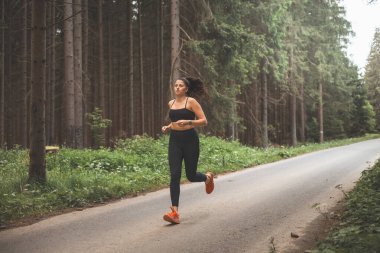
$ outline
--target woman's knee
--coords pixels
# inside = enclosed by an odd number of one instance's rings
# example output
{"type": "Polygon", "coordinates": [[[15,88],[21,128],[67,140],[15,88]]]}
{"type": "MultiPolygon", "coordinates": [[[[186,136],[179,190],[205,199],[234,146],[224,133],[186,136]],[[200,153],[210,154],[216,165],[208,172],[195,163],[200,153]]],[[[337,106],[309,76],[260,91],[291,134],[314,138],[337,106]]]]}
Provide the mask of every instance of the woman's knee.
{"type": "Polygon", "coordinates": [[[186,175],[187,179],[191,182],[196,182],[197,180],[198,182],[197,177],[196,173],[186,173],[186,175]]]}
{"type": "Polygon", "coordinates": [[[170,180],[171,184],[178,184],[180,183],[181,175],[180,173],[171,173],[171,175],[170,180]]]}

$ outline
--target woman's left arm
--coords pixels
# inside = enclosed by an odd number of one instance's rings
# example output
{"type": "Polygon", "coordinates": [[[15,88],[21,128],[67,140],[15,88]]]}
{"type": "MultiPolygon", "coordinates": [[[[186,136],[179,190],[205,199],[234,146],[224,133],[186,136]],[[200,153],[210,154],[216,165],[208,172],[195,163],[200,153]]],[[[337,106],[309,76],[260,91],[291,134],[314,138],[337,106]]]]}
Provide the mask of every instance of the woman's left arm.
{"type": "Polygon", "coordinates": [[[196,99],[192,98],[189,98],[190,105],[189,103],[190,110],[192,110],[195,114],[197,119],[195,120],[187,120],[187,124],[189,125],[198,126],[206,126],[208,123],[205,115],[201,106],[196,99]]]}

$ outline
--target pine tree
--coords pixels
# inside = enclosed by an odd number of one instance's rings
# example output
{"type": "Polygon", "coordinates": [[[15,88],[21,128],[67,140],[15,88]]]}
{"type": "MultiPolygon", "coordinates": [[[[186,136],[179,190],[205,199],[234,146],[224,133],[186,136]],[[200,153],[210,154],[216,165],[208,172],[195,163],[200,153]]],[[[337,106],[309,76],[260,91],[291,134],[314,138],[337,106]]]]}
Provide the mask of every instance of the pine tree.
{"type": "Polygon", "coordinates": [[[46,49],[46,42],[45,38],[46,34],[46,4],[45,0],[33,0],[32,5],[32,30],[31,51],[32,55],[31,76],[31,108],[30,150],[29,154],[30,158],[29,173],[29,181],[44,183],[46,180],[45,146],[45,80],[46,58],[45,47],[46,49]]]}
{"type": "Polygon", "coordinates": [[[380,131],[380,28],[377,28],[375,32],[370,52],[365,69],[365,73],[364,77],[365,81],[365,85],[369,95],[369,100],[373,107],[375,111],[376,115],[376,127],[377,131],[380,131]]]}
{"type": "Polygon", "coordinates": [[[356,86],[352,96],[353,96],[353,103],[354,105],[352,115],[352,122],[353,122],[351,130],[352,135],[357,136],[361,136],[367,133],[373,132],[375,128],[375,114],[374,110],[372,106],[369,102],[367,98],[367,91],[364,86],[362,80],[356,81],[356,86]]]}

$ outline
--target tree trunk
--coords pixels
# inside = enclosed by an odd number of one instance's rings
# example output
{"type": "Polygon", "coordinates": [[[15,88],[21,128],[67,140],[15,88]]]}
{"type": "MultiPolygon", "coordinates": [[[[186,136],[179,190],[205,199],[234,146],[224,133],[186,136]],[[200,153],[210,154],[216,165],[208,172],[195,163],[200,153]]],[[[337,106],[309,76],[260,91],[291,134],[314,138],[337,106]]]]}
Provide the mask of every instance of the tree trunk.
{"type": "Polygon", "coordinates": [[[117,112],[111,109],[113,109],[113,104],[116,100],[113,96],[112,89],[113,91],[113,79],[114,81],[113,72],[113,49],[112,40],[113,42],[112,16],[109,14],[112,13],[112,5],[115,3],[109,2],[108,3],[108,9],[107,7],[108,14],[107,23],[108,37],[107,46],[108,56],[107,65],[108,63],[107,72],[107,77],[106,100],[106,104],[105,108],[106,108],[105,114],[107,118],[111,119],[113,123],[111,127],[107,129],[106,134],[106,139],[107,147],[109,144],[110,137],[113,136],[112,131],[116,125],[115,122],[113,115],[113,114],[117,112]]]}
{"type": "MultiPolygon", "coordinates": [[[[99,38],[98,42],[99,62],[98,68],[99,67],[98,71],[99,75],[99,107],[102,111],[102,116],[104,119],[105,115],[105,80],[104,71],[105,67],[104,56],[104,47],[103,26],[103,8],[102,4],[103,0],[98,0],[98,34],[99,38]]],[[[105,133],[105,129],[102,134],[102,135],[104,139],[105,133]]]]}
{"type": "Polygon", "coordinates": [[[63,102],[64,104],[65,125],[64,140],[65,144],[69,147],[75,147],[75,99],[74,76],[74,58],[73,35],[73,7],[72,0],[66,0],[64,3],[64,53],[65,57],[64,82],[64,98],[63,102]]]}
{"type": "MultiPolygon", "coordinates": [[[[179,0],[171,0],[171,75],[170,82],[171,84],[180,77],[180,19],[179,0]]],[[[174,97],[173,90],[170,85],[170,88],[171,96],[174,97]]]]}
{"type": "Polygon", "coordinates": [[[83,148],[83,102],[83,96],[82,73],[82,7],[81,0],[74,0],[74,81],[74,93],[75,121],[75,148],[83,148]]]}
{"type": "Polygon", "coordinates": [[[28,4],[28,0],[24,0],[23,3],[24,8],[23,13],[22,23],[23,28],[22,35],[22,43],[21,41],[22,49],[22,74],[21,76],[22,80],[20,90],[20,104],[18,105],[20,109],[20,128],[21,132],[19,137],[21,141],[20,143],[23,147],[27,147],[27,114],[28,110],[27,101],[27,90],[28,74],[27,70],[28,64],[27,35],[28,32],[27,27],[28,4]]]}
{"type": "MultiPolygon", "coordinates": [[[[115,57],[115,62],[116,66],[114,67],[115,79],[114,77],[113,96],[113,101],[114,99],[113,107],[115,123],[111,126],[114,126],[114,135],[118,138],[123,137],[124,115],[125,105],[124,107],[123,103],[126,99],[125,94],[125,86],[124,71],[121,71],[122,67],[124,67],[124,60],[125,54],[123,54],[124,50],[123,46],[126,40],[126,33],[124,32],[122,33],[118,33],[117,39],[115,40],[114,44],[117,49],[115,57]]],[[[117,30],[124,30],[125,26],[124,27],[125,19],[118,19],[116,22],[117,30]]],[[[122,9],[124,3],[121,3],[118,8],[122,9]]]]}
{"type": "Polygon", "coordinates": [[[98,68],[99,74],[99,103],[98,105],[102,111],[104,118],[105,110],[105,87],[104,66],[104,48],[103,27],[103,15],[102,0],[98,0],[98,46],[99,66],[98,64],[99,70],[98,68]]]}
{"type": "MultiPolygon", "coordinates": [[[[237,131],[236,130],[236,122],[235,124],[234,120],[231,120],[229,124],[230,132],[230,139],[232,140],[236,140],[237,131]]],[[[235,97],[232,105],[232,114],[231,116],[235,117],[236,113],[237,115],[236,103],[236,99],[235,97]]]]}
{"type": "Polygon", "coordinates": [[[323,88],[322,83],[320,80],[318,84],[319,88],[319,131],[319,142],[322,143],[324,142],[324,138],[323,119],[323,88]]]}
{"type": "Polygon", "coordinates": [[[166,109],[165,105],[164,90],[164,61],[163,63],[164,57],[164,40],[163,42],[164,34],[164,25],[163,8],[163,4],[164,4],[162,0],[159,1],[158,14],[158,44],[157,42],[158,48],[158,53],[159,53],[157,58],[158,70],[158,76],[159,84],[158,82],[159,98],[158,102],[159,104],[159,127],[162,123],[163,118],[164,120],[164,110],[166,109]]]}
{"type": "Polygon", "coordinates": [[[297,144],[297,133],[296,114],[297,116],[296,107],[297,103],[296,96],[295,94],[291,94],[290,100],[291,100],[291,137],[291,144],[292,146],[296,146],[297,144]]]}
{"type": "Polygon", "coordinates": [[[53,112],[51,105],[51,100],[53,96],[52,91],[52,81],[51,77],[52,55],[52,51],[55,49],[51,47],[54,35],[51,32],[51,26],[54,22],[54,16],[52,16],[52,6],[53,2],[46,2],[47,16],[46,18],[47,20],[46,51],[46,96],[45,115],[46,121],[45,123],[46,141],[47,146],[52,144],[52,127],[50,119],[53,112]]]}
{"type": "MultiPolygon", "coordinates": [[[[4,144],[5,140],[4,124],[5,114],[5,61],[5,25],[2,25],[1,30],[1,54],[0,63],[1,67],[0,84],[0,148],[2,148],[4,144]]],[[[3,24],[5,24],[5,0],[2,0],[1,22],[3,24]]]]}
{"type": "MultiPolygon", "coordinates": [[[[118,112],[114,110],[113,105],[117,99],[114,96],[113,92],[112,92],[114,84],[114,79],[115,81],[114,74],[112,69],[113,63],[113,48],[112,41],[114,35],[112,27],[113,27],[112,21],[112,17],[109,17],[107,21],[107,27],[108,33],[107,40],[108,38],[107,45],[108,59],[107,63],[108,67],[107,68],[107,77],[108,75],[107,82],[107,92],[106,99],[107,97],[106,108],[107,108],[106,112],[107,118],[112,119],[112,127],[109,128],[106,132],[106,139],[109,140],[113,134],[114,130],[117,125],[114,116],[114,114],[118,112]]],[[[112,13],[112,5],[115,3],[109,2],[108,3],[108,7],[107,9],[108,13],[112,13]]]]}
{"type": "Polygon", "coordinates": [[[141,134],[145,133],[145,109],[144,102],[145,104],[144,94],[145,90],[144,89],[144,79],[143,58],[143,37],[142,16],[142,6],[141,8],[142,3],[141,0],[140,0],[138,4],[139,11],[139,53],[140,83],[140,104],[141,130],[141,134]]]}
{"type": "Polygon", "coordinates": [[[59,142],[57,141],[56,136],[57,131],[55,123],[55,115],[56,93],[56,82],[55,78],[56,74],[56,38],[55,11],[56,5],[55,1],[48,1],[47,4],[48,15],[47,16],[47,49],[46,86],[46,104],[45,108],[46,128],[46,145],[52,145],[59,142]]]}
{"type": "MultiPolygon", "coordinates": [[[[115,98],[117,102],[114,109],[117,113],[116,118],[117,116],[116,124],[113,124],[116,130],[115,133],[119,137],[124,137],[124,132],[126,113],[125,114],[126,109],[126,105],[125,101],[127,100],[126,88],[126,84],[125,79],[128,75],[125,75],[124,67],[126,64],[124,63],[125,56],[124,52],[127,50],[123,46],[126,42],[127,35],[125,31],[124,33],[118,33],[117,47],[120,53],[117,58],[117,83],[116,88],[115,98]]],[[[117,24],[119,31],[124,29],[128,14],[122,19],[118,19],[117,24]]],[[[126,1],[122,1],[119,8],[122,9],[126,8],[126,1]]],[[[128,60],[125,61],[126,63],[128,60]]]]}
{"type": "Polygon", "coordinates": [[[254,97],[254,105],[253,103],[254,109],[253,107],[255,121],[254,123],[253,130],[254,140],[253,144],[257,146],[261,146],[262,144],[261,140],[262,140],[260,132],[260,90],[257,82],[259,81],[257,80],[255,80],[253,85],[254,93],[253,91],[254,97]]]}
{"type": "MultiPolygon", "coordinates": [[[[262,84],[263,88],[262,89],[263,94],[262,101],[263,105],[262,118],[262,145],[264,148],[268,148],[269,144],[268,135],[268,96],[267,79],[267,75],[265,71],[263,70],[262,73],[262,79],[263,77],[262,84]]],[[[264,65],[264,69],[266,68],[266,62],[264,65]]]]}
{"type": "Polygon", "coordinates": [[[296,83],[294,79],[294,75],[295,69],[293,55],[293,47],[292,45],[290,49],[289,64],[289,69],[290,67],[289,76],[289,82],[291,93],[290,101],[291,103],[290,109],[291,121],[291,145],[296,147],[297,143],[297,128],[296,107],[297,103],[296,94],[296,83]]]}
{"type": "Polygon", "coordinates": [[[135,134],[134,125],[134,100],[133,102],[134,96],[134,74],[133,53],[133,37],[132,8],[132,1],[127,1],[127,14],[128,20],[127,18],[128,37],[127,42],[128,40],[128,53],[127,55],[129,70],[129,117],[127,117],[127,120],[129,120],[129,135],[132,136],[135,134]]]}
{"type": "Polygon", "coordinates": [[[305,129],[306,115],[305,110],[304,93],[304,84],[302,81],[301,86],[301,91],[300,108],[300,140],[303,144],[306,140],[305,135],[305,129]]]}
{"type": "Polygon", "coordinates": [[[45,52],[46,45],[45,42],[46,29],[45,11],[45,0],[32,0],[32,33],[31,50],[32,54],[31,77],[31,113],[30,150],[29,154],[30,158],[29,175],[29,181],[36,181],[42,183],[46,182],[45,153],[45,69],[46,65],[45,52]]]}
{"type": "MultiPolygon", "coordinates": [[[[83,60],[82,58],[83,66],[83,74],[84,79],[82,84],[83,88],[83,96],[84,100],[83,105],[83,109],[84,113],[89,113],[90,111],[90,93],[91,87],[90,89],[89,69],[88,65],[89,51],[89,43],[88,39],[89,35],[89,15],[88,11],[89,9],[88,4],[88,0],[84,0],[83,3],[82,14],[83,12],[83,60]]],[[[84,138],[84,146],[89,147],[91,142],[90,137],[90,131],[89,127],[86,123],[83,129],[84,133],[83,132],[84,138]]]]}
{"type": "Polygon", "coordinates": [[[4,114],[5,118],[4,123],[5,139],[6,147],[11,148],[13,147],[14,141],[13,139],[15,126],[11,124],[13,123],[13,115],[10,111],[10,108],[15,108],[14,101],[15,100],[14,89],[10,87],[13,82],[11,73],[12,73],[15,67],[13,66],[15,65],[12,57],[13,51],[14,40],[11,35],[12,21],[9,16],[6,21],[7,25],[5,36],[6,40],[5,45],[6,43],[6,48],[4,52],[6,58],[5,61],[5,85],[4,87],[6,95],[4,99],[4,106],[7,105],[7,108],[4,107],[5,112],[4,114]]]}
{"type": "Polygon", "coordinates": [[[50,104],[51,110],[50,118],[48,119],[50,123],[51,129],[51,134],[50,138],[52,143],[58,143],[58,138],[57,140],[58,133],[56,123],[56,80],[56,64],[57,66],[56,59],[56,29],[55,20],[56,10],[55,12],[56,5],[55,1],[51,1],[51,11],[52,23],[50,31],[51,35],[51,65],[49,69],[50,73],[51,72],[50,76],[51,84],[51,95],[53,95],[49,98],[51,102],[50,104]]]}

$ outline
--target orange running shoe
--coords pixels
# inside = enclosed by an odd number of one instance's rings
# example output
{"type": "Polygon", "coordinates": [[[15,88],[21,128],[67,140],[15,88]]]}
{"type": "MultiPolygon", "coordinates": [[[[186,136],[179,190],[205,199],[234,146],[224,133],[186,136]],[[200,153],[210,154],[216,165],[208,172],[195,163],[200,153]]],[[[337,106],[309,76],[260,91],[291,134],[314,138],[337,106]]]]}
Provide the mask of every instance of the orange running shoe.
{"type": "Polygon", "coordinates": [[[180,224],[179,217],[179,215],[177,211],[175,211],[174,207],[170,207],[172,211],[173,212],[168,213],[163,216],[163,219],[168,222],[175,224],[180,224]]]}
{"type": "Polygon", "coordinates": [[[209,176],[209,182],[204,184],[206,184],[206,193],[209,194],[213,192],[214,188],[214,174],[210,172],[208,172],[205,174],[209,176]]]}

